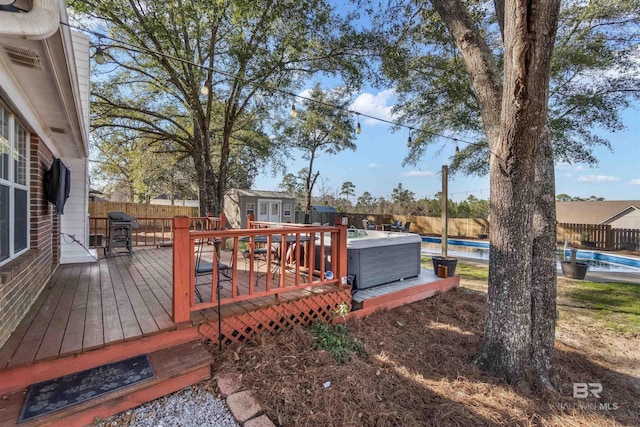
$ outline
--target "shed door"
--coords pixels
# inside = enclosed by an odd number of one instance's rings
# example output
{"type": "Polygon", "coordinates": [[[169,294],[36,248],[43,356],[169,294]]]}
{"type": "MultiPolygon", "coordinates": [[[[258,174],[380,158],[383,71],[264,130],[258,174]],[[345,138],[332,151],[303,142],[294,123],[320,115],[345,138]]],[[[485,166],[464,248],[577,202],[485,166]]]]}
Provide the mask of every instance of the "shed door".
{"type": "Polygon", "coordinates": [[[282,200],[266,200],[262,199],[258,201],[258,212],[257,219],[258,221],[275,222],[282,222],[281,215],[281,208],[282,200]]]}

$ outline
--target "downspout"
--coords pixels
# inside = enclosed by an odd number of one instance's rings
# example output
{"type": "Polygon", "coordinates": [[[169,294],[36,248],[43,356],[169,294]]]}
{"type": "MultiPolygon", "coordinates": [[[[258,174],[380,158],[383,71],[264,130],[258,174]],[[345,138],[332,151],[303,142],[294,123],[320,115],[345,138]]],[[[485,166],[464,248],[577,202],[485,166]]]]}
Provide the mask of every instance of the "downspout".
{"type": "Polygon", "coordinates": [[[4,36],[15,37],[36,40],[40,40],[48,38],[58,31],[60,23],[60,0],[33,0],[33,8],[28,12],[24,13],[4,12],[0,12],[0,32],[4,36]]]}

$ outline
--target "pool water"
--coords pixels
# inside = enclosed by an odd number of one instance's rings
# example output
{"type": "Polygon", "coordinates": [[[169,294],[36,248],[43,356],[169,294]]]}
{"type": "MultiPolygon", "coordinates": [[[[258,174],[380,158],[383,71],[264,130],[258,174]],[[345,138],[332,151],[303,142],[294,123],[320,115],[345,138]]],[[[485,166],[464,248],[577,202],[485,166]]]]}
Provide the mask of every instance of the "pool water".
{"type": "MultiPolygon", "coordinates": [[[[577,253],[577,261],[588,262],[590,271],[633,272],[640,274],[640,259],[613,255],[606,253],[579,250],[577,253]]],[[[471,241],[456,239],[448,239],[448,255],[450,256],[489,260],[489,243],[481,241],[471,241]]],[[[422,249],[422,253],[426,255],[441,254],[441,249],[440,238],[427,237],[423,237],[422,249]]],[[[570,260],[570,252],[566,251],[566,259],[570,260]]],[[[560,258],[558,261],[558,269],[560,269],[560,258]]],[[[561,257],[561,251],[559,251],[559,257],[561,257]]]]}

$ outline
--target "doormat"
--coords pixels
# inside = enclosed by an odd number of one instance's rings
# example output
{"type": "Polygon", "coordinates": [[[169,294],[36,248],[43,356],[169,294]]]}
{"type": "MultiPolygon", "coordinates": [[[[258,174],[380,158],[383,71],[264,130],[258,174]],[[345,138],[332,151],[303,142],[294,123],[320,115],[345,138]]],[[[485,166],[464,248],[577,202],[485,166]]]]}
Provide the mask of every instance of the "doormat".
{"type": "Polygon", "coordinates": [[[154,374],[149,362],[147,355],[141,355],[132,358],[67,375],[54,379],[30,385],[18,422],[23,422],[97,397],[121,388],[153,378],[154,374]]]}

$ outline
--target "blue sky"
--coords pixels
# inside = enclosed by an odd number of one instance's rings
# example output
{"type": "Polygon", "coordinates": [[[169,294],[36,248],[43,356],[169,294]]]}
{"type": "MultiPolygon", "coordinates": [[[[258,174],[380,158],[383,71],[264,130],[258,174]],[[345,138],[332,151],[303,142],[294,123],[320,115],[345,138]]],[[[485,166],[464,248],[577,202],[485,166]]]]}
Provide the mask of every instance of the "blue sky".
{"type": "MultiPolygon", "coordinates": [[[[430,197],[441,190],[440,172],[443,164],[447,164],[455,149],[451,142],[432,146],[416,166],[402,167],[402,161],[407,152],[408,129],[392,132],[388,124],[368,119],[361,119],[362,133],[356,139],[357,148],[355,152],[345,151],[333,156],[321,154],[313,167],[320,172],[319,182],[324,180],[324,186],[338,193],[343,182],[349,181],[354,182],[356,197],[367,191],[375,197],[389,197],[398,183],[415,193],[416,198],[430,197]]],[[[583,164],[557,164],[556,169],[556,194],[566,193],[572,196],[587,197],[593,195],[610,200],[634,199],[640,201],[640,106],[624,111],[623,118],[626,130],[612,134],[600,133],[612,142],[613,151],[598,147],[595,152],[600,164],[593,168],[583,164]]],[[[394,101],[393,90],[370,90],[355,97],[351,109],[359,112],[386,119],[394,119],[389,113],[394,101]]],[[[450,177],[449,197],[457,201],[465,199],[470,195],[483,199],[489,199],[489,178],[457,176],[450,177]]],[[[257,178],[254,188],[262,190],[278,190],[283,174],[273,177],[268,172],[257,178]]],[[[288,172],[295,173],[308,164],[299,155],[290,160],[288,172]]]]}

